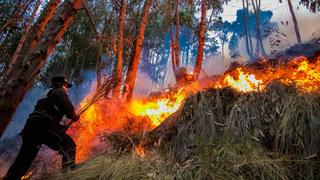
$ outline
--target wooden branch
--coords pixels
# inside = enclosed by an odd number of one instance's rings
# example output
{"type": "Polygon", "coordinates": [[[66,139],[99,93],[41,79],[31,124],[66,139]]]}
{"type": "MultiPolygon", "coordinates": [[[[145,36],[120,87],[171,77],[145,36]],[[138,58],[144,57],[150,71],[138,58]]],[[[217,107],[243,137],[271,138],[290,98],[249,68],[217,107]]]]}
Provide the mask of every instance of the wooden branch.
{"type": "Polygon", "coordinates": [[[87,1],[85,0],[83,2],[83,7],[86,13],[88,18],[89,18],[90,24],[92,28],[92,29],[97,37],[98,35],[99,37],[98,31],[97,31],[95,23],[93,19],[92,14],[89,10],[88,6],[87,5],[87,1]]]}
{"type": "Polygon", "coordinates": [[[38,10],[41,3],[41,0],[37,0],[35,7],[32,14],[29,19],[26,25],[25,31],[21,38],[17,47],[11,61],[13,62],[11,63],[16,63],[16,61],[21,50],[27,37],[32,24],[33,19],[34,20],[36,13],[38,10]]]}

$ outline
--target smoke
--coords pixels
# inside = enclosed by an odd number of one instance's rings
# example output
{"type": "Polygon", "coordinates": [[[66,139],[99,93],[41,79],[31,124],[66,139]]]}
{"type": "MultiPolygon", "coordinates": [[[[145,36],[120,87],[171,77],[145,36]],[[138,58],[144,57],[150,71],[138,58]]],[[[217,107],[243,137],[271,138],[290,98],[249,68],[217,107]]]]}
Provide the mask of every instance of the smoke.
{"type": "Polygon", "coordinates": [[[220,75],[221,74],[227,69],[231,61],[231,59],[227,58],[222,59],[221,55],[211,55],[207,57],[206,58],[203,63],[202,70],[203,70],[201,74],[200,78],[204,78],[206,76],[220,75]]]}
{"type": "MultiPolygon", "coordinates": [[[[286,2],[280,3],[275,1],[274,4],[271,3],[263,5],[265,4],[262,2],[262,6],[268,6],[268,8],[263,8],[267,10],[272,10],[273,14],[271,19],[271,23],[277,23],[279,28],[280,32],[285,34],[286,36],[281,38],[281,39],[277,37],[277,33],[272,34],[269,36],[281,40],[279,47],[271,47],[267,37],[264,39],[263,44],[268,55],[273,49],[279,52],[281,52],[288,48],[297,44],[297,40],[295,31],[294,26],[291,15],[286,2]],[[282,8],[278,7],[282,6],[282,8]]],[[[302,41],[302,43],[306,43],[315,38],[320,38],[320,25],[319,21],[320,15],[319,13],[316,14],[311,12],[303,6],[299,6],[299,1],[293,3],[294,10],[297,20],[302,41]]],[[[246,50],[245,39],[241,38],[239,41],[238,46],[239,51],[244,58],[249,58],[246,50]]],[[[253,34],[253,45],[255,48],[256,40],[253,34]]],[[[237,8],[231,10],[236,12],[237,8]]],[[[232,19],[228,20],[232,22],[232,19]]],[[[230,11],[227,12],[230,13],[230,11]]]]}
{"type": "Polygon", "coordinates": [[[134,90],[134,97],[140,98],[143,97],[147,96],[150,92],[154,90],[153,83],[152,79],[148,76],[148,74],[142,71],[138,71],[140,72],[137,75],[137,77],[134,90]]]}
{"type": "Polygon", "coordinates": [[[29,114],[32,112],[37,101],[40,98],[44,91],[44,87],[40,85],[35,85],[31,90],[27,92],[23,100],[19,106],[18,107],[9,125],[1,138],[1,140],[13,137],[20,133],[24,125],[29,114]]]}

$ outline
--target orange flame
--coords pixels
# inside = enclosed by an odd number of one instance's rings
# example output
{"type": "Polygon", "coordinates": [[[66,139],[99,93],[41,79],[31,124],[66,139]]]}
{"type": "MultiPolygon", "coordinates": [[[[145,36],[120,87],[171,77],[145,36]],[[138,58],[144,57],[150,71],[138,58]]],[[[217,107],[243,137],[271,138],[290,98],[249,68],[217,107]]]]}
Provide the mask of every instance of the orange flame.
{"type": "MultiPolygon", "coordinates": [[[[120,130],[123,126],[121,116],[127,116],[129,114],[146,117],[155,128],[168,117],[179,109],[183,102],[187,97],[187,95],[195,93],[208,87],[209,83],[211,87],[220,88],[230,86],[235,89],[242,92],[263,91],[268,83],[279,78],[285,83],[295,82],[298,89],[304,92],[320,92],[320,57],[319,57],[311,63],[306,57],[298,57],[283,65],[279,65],[276,67],[272,66],[266,61],[262,61],[259,68],[247,67],[239,67],[232,70],[222,76],[211,81],[205,85],[201,82],[192,83],[171,94],[164,97],[141,99],[133,99],[131,103],[118,109],[113,108],[114,102],[101,102],[92,106],[82,115],[80,120],[74,127],[71,133],[75,139],[77,146],[77,162],[87,159],[89,154],[92,150],[93,142],[96,137],[105,130],[120,130]]],[[[143,147],[136,146],[135,152],[140,155],[145,154],[143,147]]],[[[86,98],[82,103],[82,107],[90,99],[86,98]]]]}
{"type": "Polygon", "coordinates": [[[162,122],[169,116],[178,110],[179,108],[186,96],[185,92],[181,88],[178,92],[171,97],[161,98],[149,101],[137,100],[133,100],[130,105],[128,109],[128,111],[132,113],[137,116],[145,116],[149,117],[151,121],[154,126],[157,126],[162,122]]]}
{"type": "Polygon", "coordinates": [[[261,84],[262,84],[262,80],[257,80],[254,74],[250,74],[243,72],[244,71],[240,68],[237,68],[238,75],[237,79],[235,79],[230,75],[229,74],[225,77],[224,81],[230,86],[234,88],[239,91],[243,92],[258,91],[261,84]]]}
{"type": "Polygon", "coordinates": [[[139,144],[140,145],[135,146],[135,153],[142,158],[146,157],[146,152],[144,148],[139,144]]]}
{"type": "Polygon", "coordinates": [[[21,180],[25,180],[30,178],[32,174],[31,170],[30,172],[29,172],[23,176],[22,175],[21,180]]]}

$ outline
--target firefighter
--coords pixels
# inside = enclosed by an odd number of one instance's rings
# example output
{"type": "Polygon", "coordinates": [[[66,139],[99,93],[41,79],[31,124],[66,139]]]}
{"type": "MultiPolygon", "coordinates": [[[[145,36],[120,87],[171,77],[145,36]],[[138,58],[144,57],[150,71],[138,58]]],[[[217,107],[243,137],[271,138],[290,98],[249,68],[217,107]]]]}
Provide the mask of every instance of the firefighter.
{"type": "Polygon", "coordinates": [[[14,163],[12,164],[4,178],[6,180],[20,180],[27,172],[33,161],[36,157],[39,150],[43,143],[52,149],[59,152],[63,156],[62,161],[62,169],[66,170],[75,166],[75,161],[76,147],[75,143],[71,137],[65,133],[66,128],[61,125],[61,121],[64,115],[68,118],[75,122],[80,118],[76,115],[74,107],[67,94],[69,88],[73,85],[69,83],[64,76],[56,76],[51,79],[52,83],[52,87],[46,91],[44,97],[39,99],[33,111],[29,116],[21,133],[22,139],[22,145],[18,155],[14,163]]]}

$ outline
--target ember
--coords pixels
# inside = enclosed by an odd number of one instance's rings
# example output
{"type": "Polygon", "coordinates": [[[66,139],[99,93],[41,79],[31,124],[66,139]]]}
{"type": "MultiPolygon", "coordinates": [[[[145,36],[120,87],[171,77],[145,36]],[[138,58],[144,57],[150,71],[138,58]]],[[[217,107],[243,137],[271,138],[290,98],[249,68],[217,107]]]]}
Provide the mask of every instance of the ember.
{"type": "Polygon", "coordinates": [[[142,158],[146,156],[146,153],[144,148],[140,145],[140,144],[136,146],[135,149],[135,153],[142,158]]]}
{"type": "Polygon", "coordinates": [[[20,179],[22,180],[26,180],[30,178],[32,174],[31,170],[30,172],[29,172],[20,179]]]}

